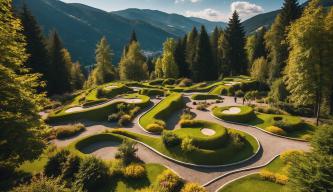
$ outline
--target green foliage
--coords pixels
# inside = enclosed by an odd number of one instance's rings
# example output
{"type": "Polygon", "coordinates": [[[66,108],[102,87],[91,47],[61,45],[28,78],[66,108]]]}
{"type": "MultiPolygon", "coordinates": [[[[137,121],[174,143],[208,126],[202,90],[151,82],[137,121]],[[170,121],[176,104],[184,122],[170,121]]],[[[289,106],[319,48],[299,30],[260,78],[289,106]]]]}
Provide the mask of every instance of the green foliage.
{"type": "Polygon", "coordinates": [[[118,151],[116,154],[116,158],[119,159],[121,159],[125,165],[127,165],[134,161],[136,158],[136,153],[138,149],[136,147],[136,143],[133,141],[125,139],[121,145],[119,146],[118,151]]]}
{"type": "Polygon", "coordinates": [[[130,178],[136,179],[141,178],[142,178],[146,175],[146,171],[144,166],[139,164],[131,164],[124,168],[124,169],[123,173],[125,177],[130,178]]]}
{"type": "Polygon", "coordinates": [[[229,114],[223,113],[223,112],[228,110],[234,106],[229,106],[227,107],[217,107],[213,108],[213,114],[217,117],[227,121],[242,123],[246,123],[255,119],[256,117],[253,108],[248,106],[236,106],[241,110],[239,113],[235,114],[229,114]]]}
{"type": "Polygon", "coordinates": [[[109,89],[106,87],[102,87],[97,89],[97,97],[100,98],[115,98],[113,97],[123,94],[128,93],[133,90],[125,85],[119,85],[119,86],[109,89]]]}
{"type": "Polygon", "coordinates": [[[271,89],[269,93],[269,97],[274,103],[278,103],[280,101],[286,101],[287,98],[289,94],[287,89],[286,88],[285,84],[282,79],[278,79],[274,81],[271,87],[271,89]]]}
{"type": "Polygon", "coordinates": [[[45,100],[43,94],[38,94],[35,89],[45,83],[39,81],[39,75],[30,73],[23,65],[28,57],[25,49],[26,45],[24,37],[21,33],[22,27],[20,21],[13,16],[10,0],[0,1],[0,63],[0,123],[1,127],[0,144],[0,172],[4,174],[3,170],[13,168],[18,166],[25,161],[36,159],[42,152],[46,142],[42,139],[46,137],[46,127],[43,123],[38,113],[41,108],[41,103],[45,100]]]}
{"type": "Polygon", "coordinates": [[[145,63],[145,59],[143,55],[141,53],[139,44],[136,42],[132,42],[129,46],[128,51],[122,58],[119,64],[119,75],[121,80],[133,80],[138,81],[148,79],[148,68],[146,64],[145,63]]]}
{"type": "Polygon", "coordinates": [[[60,179],[56,178],[49,178],[43,175],[39,175],[32,178],[31,182],[26,184],[21,185],[11,190],[11,192],[69,192],[72,191],[64,186],[66,185],[61,184],[61,183],[60,179]]]}
{"type": "Polygon", "coordinates": [[[150,96],[155,96],[160,95],[158,96],[163,96],[165,92],[163,91],[165,90],[157,89],[141,89],[140,92],[140,94],[150,96]]]}
{"type": "Polygon", "coordinates": [[[193,144],[193,139],[189,137],[186,137],[182,139],[181,146],[182,151],[186,152],[187,153],[194,151],[196,148],[193,144]]]}
{"type": "Polygon", "coordinates": [[[203,187],[198,184],[194,183],[186,183],[184,187],[182,188],[181,192],[207,192],[207,190],[203,187]]]}
{"type": "Polygon", "coordinates": [[[159,78],[178,78],[179,74],[179,70],[177,64],[175,60],[174,54],[176,46],[176,43],[174,39],[170,38],[166,40],[166,41],[163,45],[163,53],[161,57],[159,62],[162,62],[158,65],[157,66],[162,68],[157,68],[158,72],[155,72],[159,78]],[[159,72],[161,71],[162,73],[159,72]]]}
{"type": "Polygon", "coordinates": [[[56,138],[61,139],[62,139],[74,136],[84,131],[85,131],[85,126],[83,124],[79,123],[76,124],[68,125],[58,127],[54,130],[56,138]]]}
{"type": "Polygon", "coordinates": [[[109,174],[109,170],[107,166],[103,161],[98,159],[94,157],[88,157],[83,159],[81,163],[77,174],[76,175],[74,186],[75,191],[85,190],[88,191],[95,191],[97,187],[98,188],[105,183],[108,178],[109,174]]]}
{"type": "Polygon", "coordinates": [[[154,122],[156,123],[152,123],[148,125],[147,124],[146,130],[152,133],[159,133],[163,132],[163,131],[165,128],[165,124],[161,125],[161,124],[154,122]]]}
{"type": "Polygon", "coordinates": [[[270,126],[266,128],[266,130],[272,133],[279,135],[285,136],[286,134],[285,130],[279,127],[275,126],[270,126]]]}
{"type": "Polygon", "coordinates": [[[175,174],[175,173],[170,170],[164,170],[158,177],[156,183],[156,187],[158,191],[165,192],[171,192],[176,191],[181,184],[182,182],[181,178],[175,174]]]}
{"type": "Polygon", "coordinates": [[[174,54],[176,64],[177,64],[179,72],[179,77],[190,77],[190,72],[188,63],[186,61],[186,55],[187,39],[187,35],[184,35],[186,36],[182,39],[179,39],[177,42],[174,54]]]}
{"type": "Polygon", "coordinates": [[[193,100],[209,100],[220,99],[221,97],[217,95],[205,94],[194,94],[196,95],[192,95],[191,98],[193,100]]]}
{"type": "Polygon", "coordinates": [[[318,128],[315,133],[312,139],[312,147],[321,153],[329,155],[333,155],[333,130],[332,125],[325,125],[323,126],[318,128]]]}
{"type": "Polygon", "coordinates": [[[245,47],[249,63],[250,69],[252,65],[253,66],[254,61],[259,58],[261,57],[266,58],[267,50],[266,52],[264,36],[266,32],[266,28],[264,27],[263,27],[258,31],[256,31],[256,33],[252,35],[251,35],[247,38],[246,45],[245,47]]]}
{"type": "Polygon", "coordinates": [[[49,158],[44,168],[44,172],[46,176],[51,177],[57,177],[61,176],[62,172],[63,165],[65,164],[67,160],[70,155],[70,152],[66,150],[62,150],[58,152],[53,156],[49,158]]]}
{"type": "Polygon", "coordinates": [[[176,146],[180,144],[181,143],[181,139],[174,133],[169,131],[163,131],[162,137],[163,143],[166,145],[164,146],[171,147],[176,146]]]}
{"type": "Polygon", "coordinates": [[[264,57],[260,57],[255,60],[254,61],[250,71],[251,75],[252,78],[261,82],[265,82],[268,78],[268,65],[267,61],[264,57]]]}
{"type": "Polygon", "coordinates": [[[119,126],[125,126],[130,124],[132,120],[132,117],[130,115],[124,114],[126,115],[122,115],[119,120],[118,123],[119,126]]]}

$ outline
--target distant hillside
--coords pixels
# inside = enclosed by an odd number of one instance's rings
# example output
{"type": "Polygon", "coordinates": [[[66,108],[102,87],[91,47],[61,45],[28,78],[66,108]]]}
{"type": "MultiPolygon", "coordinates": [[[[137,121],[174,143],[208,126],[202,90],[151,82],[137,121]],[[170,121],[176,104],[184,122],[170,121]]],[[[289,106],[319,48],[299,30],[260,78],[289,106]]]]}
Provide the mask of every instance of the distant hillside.
{"type": "MultiPolygon", "coordinates": [[[[162,43],[169,37],[175,37],[174,35],[167,32],[160,28],[151,25],[142,21],[136,20],[129,20],[120,16],[87,6],[80,4],[67,4],[57,0],[24,0],[28,7],[36,18],[44,30],[45,34],[48,34],[50,30],[56,29],[60,34],[65,45],[71,52],[74,60],[78,60],[85,65],[90,65],[94,63],[94,53],[96,44],[101,37],[105,35],[109,41],[115,53],[115,60],[118,61],[122,52],[124,46],[128,41],[133,28],[137,32],[138,38],[143,49],[151,51],[156,51],[161,50],[162,43]]],[[[15,7],[21,7],[22,3],[22,0],[14,0],[13,3],[15,7]]]]}
{"type": "Polygon", "coordinates": [[[208,31],[212,31],[217,26],[221,27],[225,27],[226,23],[220,22],[212,22],[204,19],[196,18],[189,18],[181,15],[175,14],[170,14],[156,10],[140,9],[136,9],[132,8],[124,10],[112,12],[113,13],[128,19],[135,20],[140,20],[148,23],[156,27],[158,27],[168,32],[177,36],[182,36],[186,33],[190,31],[194,26],[199,28],[201,25],[205,25],[208,31]]]}
{"type": "MultiPolygon", "coordinates": [[[[242,23],[246,32],[248,33],[252,33],[253,32],[259,28],[263,26],[269,27],[274,21],[279,12],[279,10],[275,11],[274,11],[258,15],[255,16],[247,20],[246,20],[242,23]]],[[[333,0],[321,0],[321,4],[325,7],[329,7],[333,6],[333,0]]],[[[305,7],[308,3],[308,1],[301,6],[305,7]]]]}

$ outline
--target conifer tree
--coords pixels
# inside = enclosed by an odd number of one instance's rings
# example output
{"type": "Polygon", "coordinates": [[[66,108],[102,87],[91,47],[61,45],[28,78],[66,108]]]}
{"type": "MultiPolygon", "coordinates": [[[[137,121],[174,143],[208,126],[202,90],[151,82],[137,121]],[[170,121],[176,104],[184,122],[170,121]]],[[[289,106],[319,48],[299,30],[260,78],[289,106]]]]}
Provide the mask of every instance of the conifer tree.
{"type": "Polygon", "coordinates": [[[182,39],[179,39],[177,42],[175,53],[175,59],[178,66],[179,72],[179,77],[190,77],[189,67],[187,62],[186,61],[186,49],[187,35],[184,35],[186,36],[182,39]]]}
{"type": "Polygon", "coordinates": [[[204,81],[209,81],[216,80],[218,75],[218,72],[217,67],[214,63],[212,56],[211,47],[209,39],[209,37],[204,26],[202,26],[201,29],[200,34],[198,38],[198,44],[196,50],[195,57],[194,61],[192,65],[192,79],[197,82],[204,81]]]}
{"type": "Polygon", "coordinates": [[[218,41],[218,62],[218,70],[219,78],[222,79],[224,78],[222,77],[229,76],[230,74],[230,62],[227,58],[227,54],[228,56],[230,51],[229,46],[229,44],[226,37],[226,35],[223,31],[223,33],[221,33],[219,38],[218,41]]]}
{"type": "Polygon", "coordinates": [[[195,55],[197,44],[198,35],[198,31],[197,31],[196,27],[193,27],[192,31],[189,33],[186,46],[186,62],[188,65],[191,71],[192,71],[192,66],[194,62],[195,55]]]}
{"type": "Polygon", "coordinates": [[[81,89],[83,87],[85,79],[85,77],[82,71],[80,62],[76,61],[78,62],[72,64],[71,73],[71,79],[72,89],[75,90],[81,89]]]}
{"type": "Polygon", "coordinates": [[[247,72],[247,60],[245,50],[245,33],[240,21],[238,13],[235,11],[232,16],[228,24],[228,26],[225,32],[225,37],[228,45],[229,46],[224,48],[229,50],[225,50],[225,61],[229,66],[231,75],[237,75],[246,74],[247,72]]]}
{"type": "Polygon", "coordinates": [[[285,71],[285,79],[287,87],[291,94],[290,98],[294,103],[306,105],[313,104],[315,107],[315,111],[317,119],[317,125],[319,122],[319,118],[321,110],[321,105],[324,99],[329,97],[328,94],[331,90],[333,81],[333,77],[331,73],[333,69],[333,60],[329,49],[330,45],[330,42],[326,40],[329,39],[329,32],[325,29],[324,14],[323,7],[319,6],[319,0],[312,0],[304,12],[303,16],[291,25],[287,40],[290,46],[290,52],[288,62],[285,71]]]}
{"type": "Polygon", "coordinates": [[[50,95],[58,94],[62,94],[71,91],[71,84],[70,80],[71,80],[70,72],[71,66],[70,67],[71,62],[69,57],[68,59],[69,54],[67,50],[64,50],[64,48],[59,36],[57,32],[55,32],[55,31],[51,33],[49,40],[49,44],[50,64],[48,74],[49,78],[48,85],[48,91],[50,95]]]}
{"type": "Polygon", "coordinates": [[[32,72],[39,73],[43,75],[43,80],[48,81],[48,64],[49,60],[48,55],[45,38],[44,37],[41,29],[36,20],[29,10],[28,9],[26,5],[24,5],[21,13],[20,14],[20,18],[22,22],[23,29],[23,33],[26,38],[27,46],[26,45],[26,50],[29,56],[27,60],[25,65],[29,68],[31,68],[32,72]]]}
{"type": "Polygon", "coordinates": [[[148,68],[146,63],[145,62],[145,58],[140,51],[140,46],[138,42],[132,42],[129,47],[128,51],[121,60],[119,64],[119,75],[121,80],[130,80],[139,81],[148,79],[148,68]]]}
{"type": "Polygon", "coordinates": [[[109,82],[114,81],[116,78],[116,73],[114,68],[112,62],[113,53],[111,48],[107,41],[106,37],[102,37],[99,43],[97,44],[95,54],[96,52],[96,60],[95,69],[92,71],[88,81],[92,84],[89,86],[100,85],[109,82]]]}
{"type": "Polygon", "coordinates": [[[246,49],[248,60],[251,69],[251,66],[254,62],[255,60],[260,58],[261,57],[267,58],[267,52],[266,50],[264,36],[266,32],[266,30],[264,27],[254,34],[249,36],[247,39],[246,45],[246,49]]]}
{"type": "Polygon", "coordinates": [[[213,32],[210,37],[210,41],[212,54],[213,60],[214,65],[218,66],[219,65],[218,62],[218,40],[220,36],[221,32],[216,26],[213,32]]]}
{"type": "Polygon", "coordinates": [[[270,29],[265,36],[266,46],[269,52],[268,56],[270,68],[270,79],[273,80],[277,78],[281,77],[284,68],[288,57],[288,46],[286,43],[287,31],[287,27],[301,15],[301,9],[298,3],[298,0],[285,0],[282,8],[280,13],[276,18],[270,29]]]}
{"type": "Polygon", "coordinates": [[[23,162],[29,160],[31,161],[39,157],[43,150],[45,143],[43,139],[45,135],[45,127],[38,113],[40,109],[40,104],[44,99],[44,95],[37,93],[35,88],[42,84],[39,80],[39,75],[31,73],[24,66],[28,57],[25,50],[26,44],[23,34],[21,34],[22,26],[21,21],[14,17],[12,10],[12,0],[2,0],[0,4],[0,78],[0,125],[1,129],[0,140],[0,175],[1,179],[7,176],[8,171],[12,171],[16,167],[20,166],[23,162]]]}

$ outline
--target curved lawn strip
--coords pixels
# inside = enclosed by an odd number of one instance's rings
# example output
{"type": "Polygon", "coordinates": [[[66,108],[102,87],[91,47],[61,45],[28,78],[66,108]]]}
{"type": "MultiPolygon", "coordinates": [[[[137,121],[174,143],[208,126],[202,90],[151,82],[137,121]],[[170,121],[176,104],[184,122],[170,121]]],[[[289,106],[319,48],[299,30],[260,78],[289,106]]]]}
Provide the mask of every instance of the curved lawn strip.
{"type": "Polygon", "coordinates": [[[221,112],[227,108],[229,107],[217,107],[212,110],[212,115],[217,118],[221,120],[233,123],[240,123],[240,124],[253,126],[256,128],[262,129],[263,131],[268,132],[274,135],[282,137],[300,140],[309,140],[315,127],[315,126],[305,122],[302,122],[300,118],[295,116],[285,115],[268,114],[260,113],[255,113],[254,118],[250,119],[247,121],[243,121],[243,119],[234,118],[232,119],[226,119],[222,114],[221,112]],[[270,131],[268,128],[275,125],[274,124],[275,118],[281,118],[283,119],[295,128],[295,130],[291,131],[286,131],[285,135],[279,135],[270,131]]]}
{"type": "MultiPolygon", "coordinates": [[[[219,189],[216,191],[221,192],[231,192],[250,191],[271,192],[280,192],[286,190],[287,187],[284,185],[278,184],[274,182],[266,180],[260,177],[261,176],[257,173],[253,173],[240,178],[233,181],[229,183],[227,183],[219,189]]],[[[273,161],[271,163],[264,167],[264,169],[274,173],[282,174],[286,173],[284,167],[286,166],[280,158],[280,156],[273,161]]]]}
{"type": "Polygon", "coordinates": [[[244,145],[241,150],[234,147],[233,145],[229,144],[222,148],[214,149],[198,149],[191,152],[185,153],[179,146],[171,147],[166,147],[161,138],[153,137],[130,132],[122,130],[114,131],[112,133],[123,135],[143,143],[170,159],[178,162],[195,166],[201,166],[206,167],[213,166],[217,167],[220,166],[227,166],[231,164],[236,164],[242,161],[245,161],[254,156],[258,152],[260,145],[258,141],[253,137],[248,134],[239,131],[233,130],[234,132],[242,134],[245,138],[244,145]]]}
{"type": "Polygon", "coordinates": [[[191,98],[193,100],[211,100],[220,99],[222,98],[218,95],[208,94],[194,94],[196,95],[192,95],[191,98]]]}
{"type": "Polygon", "coordinates": [[[228,106],[226,107],[216,107],[212,109],[214,115],[226,121],[238,122],[241,123],[246,123],[256,118],[256,116],[253,109],[251,107],[247,106],[228,106]],[[224,111],[227,111],[232,108],[239,108],[241,112],[233,114],[232,113],[228,114],[229,113],[224,113],[224,111]]]}
{"type": "MultiPolygon", "coordinates": [[[[102,121],[106,121],[108,116],[117,110],[117,105],[121,103],[127,103],[122,101],[117,101],[113,102],[112,101],[106,104],[102,104],[100,107],[88,108],[83,111],[74,112],[70,113],[66,113],[67,108],[65,108],[58,112],[49,115],[47,122],[50,123],[66,121],[73,121],[83,119],[87,120],[102,121]]],[[[140,107],[143,108],[149,105],[150,101],[150,97],[137,94],[129,94],[131,95],[126,95],[122,98],[127,99],[140,99],[143,101],[140,103],[133,104],[140,107]]]]}
{"type": "Polygon", "coordinates": [[[162,121],[165,125],[165,121],[175,112],[180,109],[185,105],[182,96],[182,94],[178,93],[173,93],[167,97],[142,116],[139,119],[139,125],[143,127],[144,129],[148,131],[147,128],[150,124],[153,124],[157,122],[161,122],[162,121]]]}

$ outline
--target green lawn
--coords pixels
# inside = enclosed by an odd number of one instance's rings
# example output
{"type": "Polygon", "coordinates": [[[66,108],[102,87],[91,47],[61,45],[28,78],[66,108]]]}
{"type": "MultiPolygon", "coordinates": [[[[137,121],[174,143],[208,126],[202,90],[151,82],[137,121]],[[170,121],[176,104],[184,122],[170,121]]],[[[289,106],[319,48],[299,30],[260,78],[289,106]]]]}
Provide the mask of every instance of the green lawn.
{"type": "Polygon", "coordinates": [[[178,93],[173,93],[167,97],[163,100],[151,110],[140,118],[139,122],[141,126],[145,128],[149,125],[157,121],[166,121],[168,117],[172,115],[175,112],[180,109],[184,106],[184,101],[183,103],[182,95],[178,93]]]}
{"type": "MultiPolygon", "coordinates": [[[[248,176],[235,181],[229,184],[222,188],[219,192],[247,192],[251,191],[256,192],[282,192],[286,191],[287,187],[273,182],[262,179],[259,174],[254,174],[249,176],[248,176]]],[[[265,169],[271,172],[282,174],[285,174],[285,169],[284,169],[286,165],[284,163],[280,158],[275,159],[275,160],[265,167],[265,169]]]]}
{"type": "MultiPolygon", "coordinates": [[[[207,165],[219,165],[228,164],[240,161],[245,159],[249,157],[254,154],[257,150],[259,146],[255,139],[251,136],[245,133],[235,130],[245,138],[244,145],[241,149],[236,148],[229,142],[225,142],[223,146],[218,144],[214,139],[217,138],[212,137],[213,140],[208,140],[207,141],[207,146],[203,146],[206,148],[198,148],[192,152],[185,153],[179,146],[171,147],[166,147],[162,141],[161,137],[152,137],[135,133],[130,132],[123,130],[119,130],[112,133],[117,134],[123,135],[128,137],[142,142],[146,144],[155,149],[161,153],[167,156],[184,162],[191,163],[207,165]],[[212,146],[209,142],[217,144],[214,150],[212,146]]],[[[210,126],[206,125],[205,127],[199,127],[191,129],[185,128],[174,132],[182,137],[187,134],[195,139],[193,141],[201,139],[195,136],[199,134],[199,130],[202,128],[210,128],[214,129],[213,126],[219,126],[216,124],[210,123],[210,126]]],[[[203,136],[201,136],[206,139],[208,139],[203,136]]]]}

